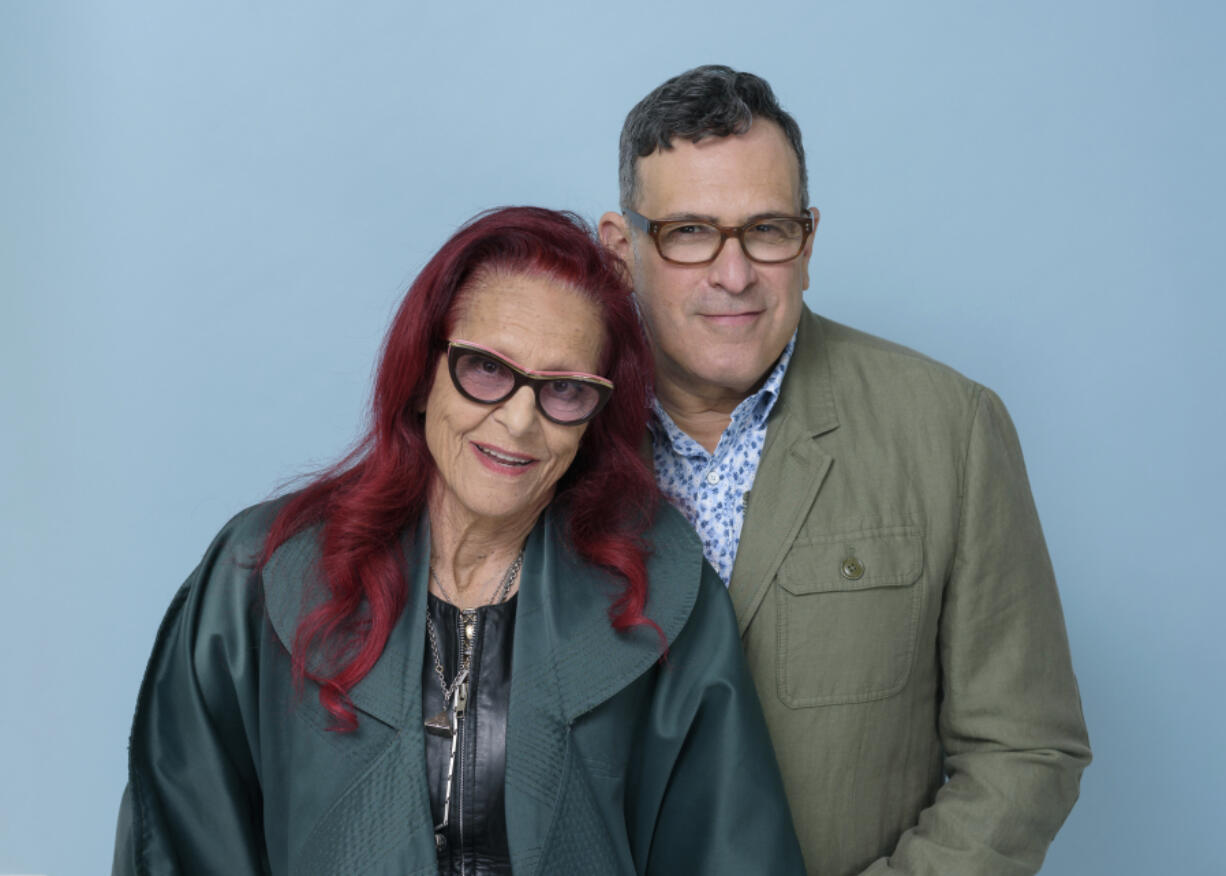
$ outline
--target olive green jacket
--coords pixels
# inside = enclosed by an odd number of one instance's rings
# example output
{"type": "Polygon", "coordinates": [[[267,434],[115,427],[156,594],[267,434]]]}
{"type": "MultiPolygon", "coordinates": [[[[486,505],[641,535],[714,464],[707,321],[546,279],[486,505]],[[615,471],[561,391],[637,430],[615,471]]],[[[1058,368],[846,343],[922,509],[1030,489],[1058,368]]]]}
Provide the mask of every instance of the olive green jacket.
{"type": "Polygon", "coordinates": [[[927,358],[804,311],[797,345],[772,414],[729,589],[810,873],[838,876],[854,873],[1009,876],[1034,873],[1078,795],[1079,776],[1091,757],[1058,595],[1013,425],[997,395],[927,358]]]}
{"type": "MultiPolygon", "coordinates": [[[[426,779],[421,689],[428,551],[426,524],[404,539],[409,601],[376,666],[350,693],[360,721],[355,733],[332,732],[312,685],[296,697],[287,654],[298,619],[317,591],[315,532],[303,533],[279,549],[261,575],[254,568],[274,509],[265,504],[231,520],[173,602],[159,632],[140,695],[130,745],[130,775],[120,812],[114,874],[254,874],[411,876],[437,873],[426,779]]],[[[549,511],[527,541],[516,616],[505,778],[508,841],[515,874],[803,874],[803,866],[762,715],[740,650],[729,600],[686,523],[665,506],[653,531],[648,612],[670,642],[667,663],[660,664],[661,641],[651,628],[614,633],[607,618],[612,582],[562,545],[549,511]]]]}

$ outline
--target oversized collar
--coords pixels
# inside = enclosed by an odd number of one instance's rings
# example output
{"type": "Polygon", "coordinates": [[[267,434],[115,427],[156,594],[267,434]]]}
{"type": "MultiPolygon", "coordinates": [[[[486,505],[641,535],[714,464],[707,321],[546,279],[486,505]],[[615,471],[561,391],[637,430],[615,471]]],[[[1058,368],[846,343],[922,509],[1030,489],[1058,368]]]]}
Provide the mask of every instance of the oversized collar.
{"type": "MultiPolygon", "coordinates": [[[[607,613],[617,587],[607,574],[580,561],[566,543],[556,515],[547,511],[527,540],[516,616],[505,781],[508,840],[514,872],[524,874],[560,873],[551,848],[563,839],[553,825],[572,817],[580,787],[569,769],[570,726],[580,716],[617,694],[660,660],[662,643],[650,626],[615,633],[607,613]]],[[[401,543],[409,589],[406,606],[374,668],[349,692],[361,720],[377,720],[399,731],[386,734],[355,734],[354,746],[373,746],[351,762],[363,763],[290,862],[292,871],[307,876],[350,876],[355,873],[421,876],[437,873],[426,780],[420,680],[425,646],[424,625],[428,571],[429,526],[424,520],[401,543]]],[[[696,537],[676,510],[661,502],[656,523],[647,538],[653,549],[648,561],[649,594],[645,611],[672,643],[690,616],[702,576],[702,552],[696,537]]],[[[318,602],[317,531],[305,531],[281,547],[264,569],[265,605],[275,634],[290,649],[299,618],[318,602]]]]}
{"type": "MultiPolygon", "coordinates": [[[[661,655],[660,638],[646,625],[621,634],[611,627],[608,611],[621,586],[611,576],[579,559],[558,531],[562,522],[551,507],[542,516],[525,543],[513,661],[512,699],[521,666],[545,669],[558,676],[558,699],[568,722],[603,702],[647,670],[661,655]]],[[[400,543],[409,590],[406,605],[376,665],[349,693],[357,709],[399,730],[421,706],[413,680],[419,678],[424,651],[425,597],[429,558],[429,522],[424,516],[414,530],[406,530],[400,543]]],[[[687,523],[663,502],[649,538],[654,550],[648,560],[649,592],[644,614],[657,624],[671,644],[692,610],[701,574],[701,548],[687,523]]],[[[265,605],[273,628],[285,648],[291,651],[298,622],[322,597],[324,590],[318,569],[317,528],[301,532],[276,551],[264,571],[265,605]]]]}

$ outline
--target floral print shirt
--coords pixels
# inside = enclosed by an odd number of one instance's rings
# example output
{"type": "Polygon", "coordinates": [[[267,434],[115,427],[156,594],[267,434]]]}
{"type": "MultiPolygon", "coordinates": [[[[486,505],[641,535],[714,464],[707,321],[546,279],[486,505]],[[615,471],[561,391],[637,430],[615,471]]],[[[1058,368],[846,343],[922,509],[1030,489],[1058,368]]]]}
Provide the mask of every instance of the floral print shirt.
{"type": "Polygon", "coordinates": [[[657,482],[667,499],[681,511],[697,532],[702,542],[705,556],[728,585],[738,547],[749,492],[755,478],[766,434],[768,417],[776,400],[797,339],[794,334],[760,389],[737,405],[713,453],[709,453],[696,441],[683,432],[655,399],[649,425],[653,440],[653,460],[657,482]]]}

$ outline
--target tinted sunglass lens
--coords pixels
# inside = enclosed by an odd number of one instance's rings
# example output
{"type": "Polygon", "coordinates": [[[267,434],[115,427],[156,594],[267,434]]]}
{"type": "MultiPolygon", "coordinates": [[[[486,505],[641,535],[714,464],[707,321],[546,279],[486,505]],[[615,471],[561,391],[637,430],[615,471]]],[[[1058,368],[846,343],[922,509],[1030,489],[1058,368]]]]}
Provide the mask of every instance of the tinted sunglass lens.
{"type": "Polygon", "coordinates": [[[600,401],[600,394],[593,385],[584,381],[571,379],[559,379],[550,381],[541,387],[539,396],[541,406],[550,417],[561,423],[578,422],[589,416],[596,408],[600,401]]]}
{"type": "Polygon", "coordinates": [[[484,401],[497,401],[504,397],[511,389],[514,384],[514,376],[508,368],[496,359],[474,352],[465,352],[456,359],[455,372],[456,378],[463,390],[474,398],[484,401]]]}

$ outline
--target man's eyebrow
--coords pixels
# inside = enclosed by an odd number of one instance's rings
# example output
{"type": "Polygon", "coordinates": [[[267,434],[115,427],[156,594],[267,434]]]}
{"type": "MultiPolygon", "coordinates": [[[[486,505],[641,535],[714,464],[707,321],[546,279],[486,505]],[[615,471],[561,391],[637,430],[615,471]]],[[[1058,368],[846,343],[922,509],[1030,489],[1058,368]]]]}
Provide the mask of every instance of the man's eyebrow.
{"type": "Polygon", "coordinates": [[[659,222],[668,222],[687,221],[700,222],[708,224],[719,224],[717,218],[711,215],[683,212],[679,212],[666,215],[656,220],[659,222]]]}
{"type": "MultiPolygon", "coordinates": [[[[698,222],[714,225],[723,225],[716,217],[708,214],[702,214],[681,212],[666,215],[654,221],[668,223],[681,221],[698,222]]],[[[763,219],[785,217],[795,218],[793,214],[783,210],[769,210],[753,214],[742,222],[735,224],[739,226],[749,224],[763,219]]]]}

